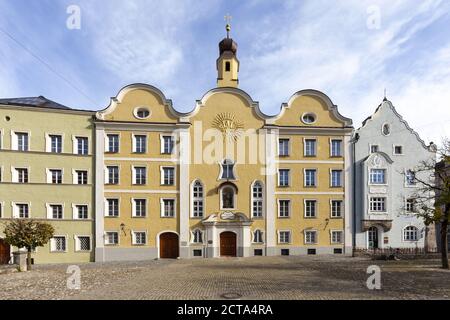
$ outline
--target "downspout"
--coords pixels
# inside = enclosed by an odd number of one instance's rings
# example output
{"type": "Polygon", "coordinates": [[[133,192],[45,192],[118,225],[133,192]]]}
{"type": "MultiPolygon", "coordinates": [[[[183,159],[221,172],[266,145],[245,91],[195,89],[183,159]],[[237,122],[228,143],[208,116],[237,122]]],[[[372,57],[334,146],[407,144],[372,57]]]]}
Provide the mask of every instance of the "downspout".
{"type": "Polygon", "coordinates": [[[355,133],[354,137],[352,140],[352,146],[353,176],[352,174],[353,186],[352,190],[353,196],[352,213],[353,219],[353,223],[352,228],[353,226],[352,243],[352,257],[355,257],[356,241],[356,157],[355,159],[356,154],[355,150],[356,148],[356,144],[359,139],[359,134],[355,133]]]}

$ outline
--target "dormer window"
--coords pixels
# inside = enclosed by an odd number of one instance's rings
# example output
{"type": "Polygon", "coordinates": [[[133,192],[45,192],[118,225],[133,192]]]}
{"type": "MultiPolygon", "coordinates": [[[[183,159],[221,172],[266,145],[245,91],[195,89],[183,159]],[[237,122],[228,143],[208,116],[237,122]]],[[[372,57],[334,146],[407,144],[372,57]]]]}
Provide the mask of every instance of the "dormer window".
{"type": "Polygon", "coordinates": [[[225,71],[227,72],[231,71],[231,65],[229,61],[228,60],[225,64],[225,71]]]}
{"type": "Polygon", "coordinates": [[[235,178],[234,171],[234,163],[233,161],[229,159],[225,159],[222,163],[222,170],[221,179],[232,180],[236,179],[235,178]]]}
{"type": "Polygon", "coordinates": [[[139,107],[134,110],[134,116],[139,119],[145,119],[149,117],[150,115],[150,110],[147,108],[143,107],[139,107]]]}
{"type": "Polygon", "coordinates": [[[301,119],[303,123],[308,124],[312,124],[316,122],[316,115],[312,113],[305,113],[304,115],[303,113],[302,119],[301,119]]]}

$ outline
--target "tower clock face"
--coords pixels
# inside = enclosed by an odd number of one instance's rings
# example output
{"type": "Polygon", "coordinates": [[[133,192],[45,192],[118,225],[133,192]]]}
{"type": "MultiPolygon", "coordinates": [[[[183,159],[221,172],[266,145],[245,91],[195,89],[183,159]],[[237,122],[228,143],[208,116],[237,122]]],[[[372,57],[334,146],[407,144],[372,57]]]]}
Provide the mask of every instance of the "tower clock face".
{"type": "Polygon", "coordinates": [[[242,122],[236,119],[235,115],[231,113],[219,113],[213,121],[212,126],[217,129],[221,131],[223,135],[229,139],[233,140],[237,140],[243,132],[244,126],[242,122]]]}

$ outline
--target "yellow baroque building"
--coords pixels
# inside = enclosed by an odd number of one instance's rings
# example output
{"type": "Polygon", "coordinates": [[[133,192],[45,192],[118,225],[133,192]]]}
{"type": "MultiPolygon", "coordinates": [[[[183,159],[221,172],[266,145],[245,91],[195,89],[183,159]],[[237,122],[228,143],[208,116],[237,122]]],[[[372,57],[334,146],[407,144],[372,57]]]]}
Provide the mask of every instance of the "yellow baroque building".
{"type": "Polygon", "coordinates": [[[280,113],[275,116],[265,115],[254,100],[244,91],[238,88],[239,61],[237,57],[237,44],[228,36],[219,43],[220,55],[217,61],[217,87],[207,92],[189,113],[179,113],[159,89],[145,84],[134,84],[124,87],[104,110],[97,112],[95,118],[95,261],[101,261],[233,256],[323,254],[350,254],[352,249],[351,201],[352,193],[352,158],[350,141],[353,129],[351,120],[340,115],[337,108],[324,93],[314,90],[297,91],[287,102],[282,104],[280,113]]]}
{"type": "Polygon", "coordinates": [[[6,99],[0,99],[0,264],[8,262],[15,248],[11,248],[2,240],[4,224],[14,219],[34,219],[51,223],[55,229],[55,235],[45,247],[36,248],[32,254],[33,263],[73,263],[94,261],[94,223],[95,213],[93,204],[94,192],[94,174],[93,170],[94,158],[94,151],[92,111],[73,110],[42,97],[6,99]]]}

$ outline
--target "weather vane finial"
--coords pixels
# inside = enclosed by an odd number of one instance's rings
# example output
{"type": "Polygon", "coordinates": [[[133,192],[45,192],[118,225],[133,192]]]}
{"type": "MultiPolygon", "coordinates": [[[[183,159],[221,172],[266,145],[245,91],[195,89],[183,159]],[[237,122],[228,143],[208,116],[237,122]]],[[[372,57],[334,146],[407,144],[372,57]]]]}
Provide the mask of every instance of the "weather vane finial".
{"type": "Polygon", "coordinates": [[[229,38],[229,34],[231,30],[231,24],[232,16],[230,14],[226,14],[228,15],[225,15],[224,20],[227,22],[226,27],[227,34],[227,38],[229,38]]]}
{"type": "Polygon", "coordinates": [[[383,101],[387,101],[387,95],[386,91],[387,91],[385,87],[384,92],[384,97],[383,101]]]}

